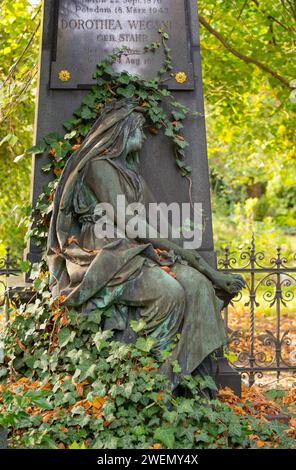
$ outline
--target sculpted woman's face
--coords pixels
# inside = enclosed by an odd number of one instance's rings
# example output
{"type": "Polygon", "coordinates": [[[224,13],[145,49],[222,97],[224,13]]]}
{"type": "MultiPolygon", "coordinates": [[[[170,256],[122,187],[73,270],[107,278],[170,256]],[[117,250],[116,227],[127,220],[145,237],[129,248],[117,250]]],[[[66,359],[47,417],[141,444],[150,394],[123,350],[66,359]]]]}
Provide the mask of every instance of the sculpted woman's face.
{"type": "Polygon", "coordinates": [[[138,152],[141,150],[143,144],[146,139],[144,132],[142,127],[138,127],[134,132],[129,138],[127,142],[127,153],[138,152]]]}

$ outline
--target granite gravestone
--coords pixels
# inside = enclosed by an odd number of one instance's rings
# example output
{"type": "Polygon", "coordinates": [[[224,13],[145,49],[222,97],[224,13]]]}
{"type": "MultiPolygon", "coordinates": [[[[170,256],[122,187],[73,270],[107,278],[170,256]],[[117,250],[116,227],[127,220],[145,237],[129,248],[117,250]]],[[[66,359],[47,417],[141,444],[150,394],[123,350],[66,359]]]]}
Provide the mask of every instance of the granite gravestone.
{"type": "MultiPolygon", "coordinates": [[[[200,112],[200,117],[190,118],[186,122],[185,135],[190,144],[187,154],[187,160],[192,169],[192,200],[203,205],[203,236],[200,251],[209,261],[214,262],[210,198],[201,73],[197,10],[196,0],[44,0],[44,6],[41,63],[36,124],[36,142],[48,133],[54,131],[63,132],[62,122],[70,118],[92,83],[92,74],[95,70],[96,64],[106,54],[116,47],[127,46],[128,54],[115,66],[120,70],[124,70],[150,78],[156,75],[163,61],[161,54],[143,53],[144,45],[160,40],[159,29],[167,30],[170,36],[169,42],[174,66],[174,75],[181,71],[186,78],[181,84],[174,77],[165,84],[176,94],[177,99],[196,112],[200,112]]],[[[174,163],[174,158],[167,138],[163,135],[149,136],[143,150],[142,171],[158,202],[190,202],[188,179],[182,178],[174,163]],[[148,148],[150,157],[146,158],[148,148]]],[[[32,201],[34,206],[39,195],[51,176],[42,172],[42,168],[47,162],[47,154],[35,158],[32,184],[32,201]]],[[[33,262],[38,261],[40,256],[39,250],[32,241],[29,248],[28,259],[33,262]]]]}
{"type": "Polygon", "coordinates": [[[170,0],[126,0],[110,1],[60,0],[56,14],[55,32],[56,36],[55,41],[56,45],[51,67],[51,88],[83,88],[91,83],[91,77],[98,61],[115,48],[123,46],[128,48],[128,55],[123,57],[117,65],[117,70],[127,70],[131,73],[141,75],[148,79],[154,78],[161,67],[164,59],[163,54],[148,55],[144,53],[145,46],[151,42],[159,40],[158,32],[160,28],[168,32],[171,39],[171,45],[179,45],[172,48],[172,59],[187,76],[186,82],[181,86],[173,79],[168,86],[178,89],[194,89],[190,51],[188,45],[185,0],[174,1],[170,0]],[[62,82],[59,78],[59,72],[64,69],[70,72],[69,80],[62,82]]]}
{"type": "MultiPolygon", "coordinates": [[[[128,47],[128,53],[116,66],[118,70],[124,70],[149,78],[156,74],[162,62],[162,57],[151,54],[143,54],[143,47],[153,41],[159,41],[159,28],[166,30],[170,34],[169,45],[171,49],[175,78],[180,71],[185,79],[181,83],[173,77],[166,85],[174,92],[178,100],[199,114],[198,118],[194,117],[187,120],[184,135],[191,145],[187,151],[187,160],[192,169],[192,185],[190,198],[188,180],[182,177],[173,162],[172,150],[166,137],[162,134],[148,137],[142,152],[142,172],[158,201],[167,203],[176,202],[180,203],[192,201],[203,204],[203,231],[202,244],[199,251],[211,264],[215,264],[212,230],[209,179],[207,156],[198,25],[198,14],[195,0],[44,0],[42,45],[36,126],[36,142],[51,131],[63,132],[62,122],[71,118],[74,110],[78,108],[84,95],[91,86],[96,64],[107,53],[118,47],[124,46],[128,47]]],[[[38,197],[51,176],[42,172],[42,168],[47,162],[48,156],[45,154],[34,159],[34,171],[32,181],[32,202],[34,206],[38,197]]],[[[220,374],[218,381],[221,385],[231,385],[239,394],[240,388],[239,374],[232,372],[225,359],[219,360],[220,374]]],[[[28,259],[32,262],[40,261],[40,250],[31,240],[29,248],[28,259]]]]}

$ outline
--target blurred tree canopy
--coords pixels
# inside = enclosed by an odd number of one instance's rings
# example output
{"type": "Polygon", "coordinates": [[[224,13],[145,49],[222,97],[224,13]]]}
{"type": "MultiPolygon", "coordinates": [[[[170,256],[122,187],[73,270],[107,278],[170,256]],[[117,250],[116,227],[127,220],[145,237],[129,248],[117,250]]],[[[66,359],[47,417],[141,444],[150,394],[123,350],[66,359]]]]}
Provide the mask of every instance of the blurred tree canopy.
{"type": "MultiPolygon", "coordinates": [[[[295,202],[296,198],[295,106],[296,66],[295,57],[296,3],[292,0],[199,0],[199,4],[204,86],[206,103],[207,125],[210,164],[213,188],[213,199],[216,216],[216,234],[223,238],[221,231],[221,215],[231,216],[234,220],[237,232],[239,221],[242,226],[242,236],[246,229],[245,220],[251,212],[256,221],[263,221],[263,228],[282,226],[287,232],[295,230],[296,214],[295,202]]],[[[226,228],[229,237],[229,223],[226,228]]]]}
{"type": "MultiPolygon", "coordinates": [[[[216,240],[225,242],[234,237],[237,243],[245,241],[247,224],[251,228],[255,219],[261,226],[261,235],[274,231],[280,226],[285,233],[293,233],[296,217],[295,203],[296,195],[296,160],[294,140],[296,91],[295,36],[296,6],[294,0],[199,0],[200,26],[209,156],[210,163],[216,240]]],[[[0,53],[2,58],[0,68],[0,147],[1,194],[0,205],[0,249],[9,243],[20,254],[23,248],[29,197],[31,162],[27,158],[14,162],[16,156],[21,154],[32,142],[36,87],[37,82],[41,8],[40,3],[24,0],[1,0],[0,5],[0,53]]]]}
{"type": "Polygon", "coordinates": [[[12,246],[14,252],[21,254],[25,244],[24,239],[26,228],[25,220],[30,197],[30,181],[31,163],[29,159],[24,159],[15,164],[15,157],[23,153],[24,149],[32,145],[36,87],[37,83],[39,38],[41,14],[40,5],[33,8],[29,1],[19,0],[1,0],[0,5],[0,53],[1,57],[0,70],[0,172],[1,176],[0,191],[1,196],[0,203],[0,243],[2,250],[8,243],[12,246]]]}

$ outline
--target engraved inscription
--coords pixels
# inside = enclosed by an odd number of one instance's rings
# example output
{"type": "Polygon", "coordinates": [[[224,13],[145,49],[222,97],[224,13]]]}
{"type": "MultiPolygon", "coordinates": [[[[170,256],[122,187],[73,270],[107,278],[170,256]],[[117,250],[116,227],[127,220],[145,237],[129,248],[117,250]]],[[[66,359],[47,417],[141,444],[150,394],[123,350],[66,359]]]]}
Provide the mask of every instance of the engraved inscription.
{"type": "Polygon", "coordinates": [[[158,54],[148,53],[144,51],[145,46],[154,41],[159,41],[159,28],[169,33],[170,39],[169,45],[172,51],[173,62],[178,70],[185,70],[190,77],[188,45],[185,8],[184,0],[60,0],[58,14],[56,60],[52,64],[51,83],[52,87],[75,88],[80,85],[91,84],[91,77],[96,65],[104,56],[115,48],[126,46],[128,51],[116,65],[118,70],[126,70],[131,73],[141,75],[147,78],[151,78],[156,75],[162,64],[163,57],[161,52],[158,54]],[[57,70],[68,69],[71,73],[71,81],[61,84],[56,77],[57,70]]]}

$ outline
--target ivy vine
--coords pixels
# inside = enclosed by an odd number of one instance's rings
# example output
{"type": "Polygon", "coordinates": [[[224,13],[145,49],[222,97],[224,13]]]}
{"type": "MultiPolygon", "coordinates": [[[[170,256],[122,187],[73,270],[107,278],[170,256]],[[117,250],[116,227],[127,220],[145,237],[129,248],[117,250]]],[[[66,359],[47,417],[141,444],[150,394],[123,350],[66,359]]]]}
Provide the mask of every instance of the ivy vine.
{"type": "Polygon", "coordinates": [[[170,47],[166,44],[170,36],[164,31],[159,29],[160,41],[151,43],[145,47],[145,51],[155,53],[162,48],[164,52],[164,62],[157,75],[154,79],[148,80],[137,75],[133,75],[125,71],[121,72],[116,71],[114,65],[122,56],[127,54],[127,48],[116,49],[108,55],[97,65],[97,69],[93,76],[95,83],[90,92],[84,97],[80,106],[74,113],[72,118],[62,123],[67,132],[64,136],[54,132],[50,133],[26,151],[26,154],[43,154],[48,151],[49,161],[43,168],[43,172],[52,172],[55,177],[38,199],[33,215],[34,224],[27,237],[33,237],[37,246],[44,245],[47,235],[55,189],[66,162],[79,147],[100,114],[103,108],[110,100],[126,98],[133,98],[143,110],[144,114],[149,125],[148,130],[153,135],[157,135],[161,130],[169,138],[173,145],[175,162],[182,176],[189,177],[192,168],[186,163],[186,149],[189,145],[183,134],[184,121],[188,115],[198,115],[175,99],[172,92],[165,87],[165,82],[174,77],[170,47]],[[162,105],[165,100],[168,110],[167,112],[162,105]]]}

